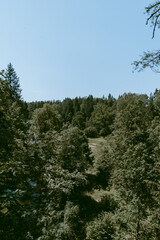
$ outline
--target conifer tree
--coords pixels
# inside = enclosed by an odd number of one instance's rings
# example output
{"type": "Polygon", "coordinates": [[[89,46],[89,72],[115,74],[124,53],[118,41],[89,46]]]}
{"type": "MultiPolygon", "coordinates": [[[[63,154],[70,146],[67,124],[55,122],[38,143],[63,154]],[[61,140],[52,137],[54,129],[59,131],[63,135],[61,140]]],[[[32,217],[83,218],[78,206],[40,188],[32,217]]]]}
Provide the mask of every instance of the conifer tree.
{"type": "Polygon", "coordinates": [[[27,230],[29,225],[28,210],[30,204],[26,203],[28,200],[27,192],[31,186],[27,182],[28,176],[29,174],[27,161],[28,161],[26,144],[27,142],[26,136],[24,130],[26,125],[24,121],[23,116],[19,102],[20,98],[21,98],[20,94],[21,90],[19,88],[18,78],[16,76],[11,64],[9,64],[8,68],[4,74],[4,71],[1,75],[0,84],[0,239],[24,239],[27,230]]]}
{"type": "Polygon", "coordinates": [[[16,101],[21,99],[21,91],[19,82],[19,78],[18,78],[16,73],[11,63],[9,63],[6,70],[4,72],[4,79],[5,81],[8,85],[10,91],[10,95],[13,100],[17,100],[16,101]]]}

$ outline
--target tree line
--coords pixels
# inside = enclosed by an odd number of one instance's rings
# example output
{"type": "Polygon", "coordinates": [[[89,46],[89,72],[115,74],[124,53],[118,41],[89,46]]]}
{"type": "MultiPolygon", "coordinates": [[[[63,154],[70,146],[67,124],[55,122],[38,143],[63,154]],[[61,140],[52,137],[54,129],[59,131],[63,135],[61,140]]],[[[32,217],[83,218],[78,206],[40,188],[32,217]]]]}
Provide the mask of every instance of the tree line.
{"type": "MultiPolygon", "coordinates": [[[[78,97],[74,99],[67,98],[62,101],[34,102],[27,103],[22,99],[19,79],[13,67],[10,63],[6,70],[0,71],[0,239],[24,240],[28,239],[47,240],[85,240],[98,240],[102,239],[113,240],[159,240],[160,232],[160,206],[159,202],[160,196],[160,91],[156,89],[149,97],[145,94],[124,94],[116,99],[110,95],[106,98],[95,98],[91,95],[84,98],[78,97]],[[105,140],[98,153],[93,155],[89,146],[90,138],[100,138],[105,140]]],[[[140,60],[133,63],[136,70],[142,70],[149,67],[158,73],[160,51],[147,51],[142,55],[140,60]]],[[[160,24],[159,20],[160,12],[160,2],[158,1],[145,8],[148,15],[146,24],[151,23],[154,38],[156,29],[160,24]]]]}
{"type": "Polygon", "coordinates": [[[96,240],[100,239],[117,240],[158,240],[160,235],[159,201],[160,197],[160,147],[159,143],[160,131],[160,89],[149,96],[145,94],[124,94],[116,99],[110,95],[106,98],[95,98],[91,95],[83,98],[79,97],[73,99],[67,98],[62,101],[34,102],[27,103],[23,101],[18,76],[10,63],[5,70],[0,72],[0,239],[23,240],[27,239],[48,240],[78,240],[96,240]],[[105,142],[97,158],[93,155],[89,146],[90,138],[103,138],[105,142]],[[98,200],[94,197],[95,193],[101,193],[98,200]]]}
{"type": "Polygon", "coordinates": [[[66,98],[62,101],[39,101],[27,103],[29,117],[30,119],[35,109],[38,114],[38,109],[48,106],[46,105],[51,105],[57,115],[62,125],[66,124],[67,126],[71,125],[77,127],[85,132],[88,137],[107,136],[111,131],[110,127],[113,123],[114,118],[115,116],[116,100],[110,93],[107,98],[103,97],[104,98],[93,98],[92,94],[87,97],[77,97],[74,99],[66,98]]]}

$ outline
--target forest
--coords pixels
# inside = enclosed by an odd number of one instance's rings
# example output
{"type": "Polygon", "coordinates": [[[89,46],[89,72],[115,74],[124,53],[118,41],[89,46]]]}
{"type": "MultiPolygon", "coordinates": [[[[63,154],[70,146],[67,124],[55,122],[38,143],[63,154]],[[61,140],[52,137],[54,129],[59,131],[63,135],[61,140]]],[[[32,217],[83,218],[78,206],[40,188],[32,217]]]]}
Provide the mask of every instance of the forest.
{"type": "Polygon", "coordinates": [[[0,74],[0,239],[23,240],[29,239],[46,240],[126,240],[160,240],[160,206],[159,202],[160,198],[160,90],[156,90],[148,96],[144,94],[125,93],[116,99],[110,94],[106,97],[96,98],[91,95],[87,97],[66,98],[62,101],[57,100],[49,101],[25,102],[22,97],[19,79],[11,62],[0,74]]]}

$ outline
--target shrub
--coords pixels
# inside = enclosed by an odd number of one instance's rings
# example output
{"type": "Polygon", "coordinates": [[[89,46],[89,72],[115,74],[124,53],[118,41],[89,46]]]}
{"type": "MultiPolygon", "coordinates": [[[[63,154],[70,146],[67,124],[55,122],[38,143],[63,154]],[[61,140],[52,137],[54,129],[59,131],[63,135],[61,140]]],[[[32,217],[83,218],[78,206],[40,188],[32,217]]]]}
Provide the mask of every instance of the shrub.
{"type": "Polygon", "coordinates": [[[84,130],[86,131],[84,131],[86,136],[91,138],[95,138],[98,137],[98,133],[96,128],[94,127],[89,127],[84,130]]]}

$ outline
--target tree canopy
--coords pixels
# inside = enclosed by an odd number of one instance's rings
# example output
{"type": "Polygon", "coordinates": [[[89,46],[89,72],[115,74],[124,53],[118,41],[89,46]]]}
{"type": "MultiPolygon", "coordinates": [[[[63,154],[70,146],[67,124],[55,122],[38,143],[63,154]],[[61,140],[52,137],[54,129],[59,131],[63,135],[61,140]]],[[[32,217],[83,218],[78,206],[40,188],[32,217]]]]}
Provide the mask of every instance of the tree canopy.
{"type": "Polygon", "coordinates": [[[149,97],[145,94],[125,93],[116,99],[110,95],[106,98],[95,98],[91,96],[73,99],[67,98],[62,101],[54,101],[25,103],[21,98],[19,80],[11,64],[7,69],[1,72],[0,83],[0,239],[27,240],[90,240],[106,239],[111,240],[159,240],[160,232],[160,218],[159,214],[160,208],[160,96],[160,90],[156,89],[149,97]]]}

